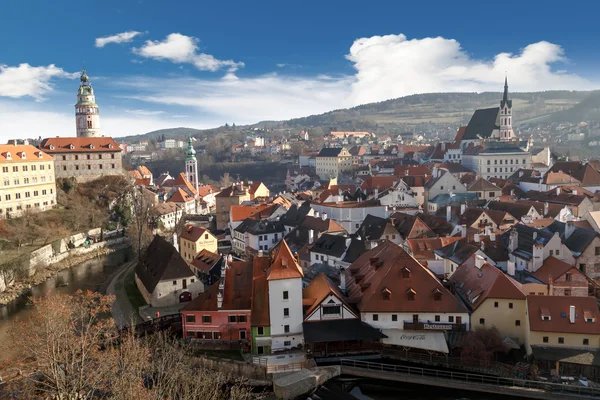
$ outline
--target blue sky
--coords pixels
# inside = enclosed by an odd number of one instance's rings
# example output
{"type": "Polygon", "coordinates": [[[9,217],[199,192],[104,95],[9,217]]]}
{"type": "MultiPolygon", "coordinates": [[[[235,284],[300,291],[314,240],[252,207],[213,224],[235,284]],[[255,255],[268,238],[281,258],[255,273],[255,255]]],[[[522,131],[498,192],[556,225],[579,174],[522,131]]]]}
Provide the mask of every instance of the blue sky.
{"type": "Polygon", "coordinates": [[[76,77],[84,60],[100,106],[102,128],[107,135],[119,136],[168,127],[184,126],[206,128],[234,122],[238,124],[296,117],[422,92],[501,90],[504,73],[508,73],[511,90],[522,91],[553,89],[598,89],[599,29],[596,20],[600,7],[593,2],[538,2],[518,1],[489,2],[313,1],[293,2],[271,1],[212,1],[106,0],[95,2],[20,0],[3,0],[0,11],[0,139],[31,136],[75,135],[73,106],[78,83],[76,77]]]}

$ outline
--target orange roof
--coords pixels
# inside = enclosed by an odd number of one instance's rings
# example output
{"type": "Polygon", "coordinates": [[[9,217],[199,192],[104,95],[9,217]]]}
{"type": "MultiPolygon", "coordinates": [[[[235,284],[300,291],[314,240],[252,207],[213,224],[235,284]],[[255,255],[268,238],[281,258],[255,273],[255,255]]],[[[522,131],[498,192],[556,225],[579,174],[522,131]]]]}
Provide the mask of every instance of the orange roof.
{"type": "Polygon", "coordinates": [[[262,183],[263,182],[253,182],[249,187],[248,193],[249,192],[250,194],[254,194],[258,189],[262,183]]]}
{"type": "MultiPolygon", "coordinates": [[[[533,276],[545,283],[549,283],[549,276],[555,281],[563,275],[568,272],[582,274],[579,270],[570,264],[558,259],[553,256],[549,256],[543,263],[541,267],[533,274],[533,276]]],[[[583,286],[587,286],[586,282],[583,286]]]]}
{"type": "Polygon", "coordinates": [[[271,265],[267,280],[276,280],[296,278],[301,278],[304,276],[303,271],[287,244],[284,238],[279,246],[277,253],[273,262],[271,265]]]}
{"type": "Polygon", "coordinates": [[[269,306],[268,285],[266,271],[268,270],[270,261],[269,257],[253,257],[253,264],[252,306],[251,311],[251,326],[269,326],[270,324],[269,306]]]}
{"type": "Polygon", "coordinates": [[[307,287],[303,289],[302,295],[303,299],[303,305],[309,306],[305,313],[305,316],[309,316],[330,294],[335,296],[350,309],[338,287],[322,272],[313,279],[307,287]],[[309,305],[309,300],[311,301],[309,305]]]}
{"type": "Polygon", "coordinates": [[[119,144],[115,142],[113,138],[109,137],[57,137],[44,139],[39,146],[42,150],[51,154],[56,153],[64,153],[83,152],[87,153],[92,152],[119,152],[122,150],[119,144]]]}
{"type": "Polygon", "coordinates": [[[151,179],[149,178],[143,178],[141,179],[136,179],[134,184],[136,185],[134,186],[150,186],[151,182],[151,179]]]}
{"type": "Polygon", "coordinates": [[[128,174],[133,177],[133,178],[137,180],[139,179],[143,179],[142,175],[141,174],[138,170],[131,170],[133,171],[128,171],[128,174]]]}
{"type": "Polygon", "coordinates": [[[189,241],[195,242],[199,240],[205,233],[210,235],[214,237],[206,228],[187,224],[181,233],[180,237],[189,241]]]}
{"type": "Polygon", "coordinates": [[[210,185],[203,185],[198,188],[198,194],[200,197],[204,197],[212,193],[216,193],[219,191],[214,186],[210,185]]]}
{"type": "Polygon", "coordinates": [[[157,204],[154,208],[154,211],[159,215],[164,215],[176,212],[177,208],[176,204],[167,202],[165,203],[161,203],[157,204]]]}
{"type": "Polygon", "coordinates": [[[369,136],[372,134],[368,132],[351,132],[333,131],[329,133],[333,136],[339,137],[350,136],[369,136]]]}
{"type": "Polygon", "coordinates": [[[230,207],[231,215],[231,221],[242,221],[248,218],[257,219],[265,218],[271,215],[279,205],[277,204],[269,204],[261,203],[256,205],[235,205],[230,207]]]}
{"type": "Polygon", "coordinates": [[[462,239],[462,237],[441,237],[436,238],[427,238],[407,239],[406,242],[411,251],[413,255],[416,259],[434,259],[434,251],[453,243],[462,239]]]}
{"type": "Polygon", "coordinates": [[[431,146],[423,145],[405,145],[407,146],[402,146],[398,149],[402,151],[402,153],[416,152],[420,152],[428,149],[431,146]]]}
{"type": "Polygon", "coordinates": [[[195,268],[197,270],[204,273],[209,273],[210,270],[221,257],[220,255],[212,252],[206,249],[202,249],[198,254],[191,263],[195,268]]]}
{"type": "Polygon", "coordinates": [[[193,195],[196,195],[197,193],[194,186],[187,180],[184,173],[180,173],[175,179],[174,183],[171,185],[174,187],[178,186],[187,188],[193,195]]]}
{"type": "Polygon", "coordinates": [[[364,192],[372,192],[376,187],[380,191],[386,190],[390,188],[398,181],[398,177],[394,176],[368,176],[362,183],[360,187],[364,192]]]}
{"type": "Polygon", "coordinates": [[[426,176],[424,175],[431,176],[432,172],[427,166],[421,165],[417,166],[407,165],[397,165],[394,169],[394,175],[399,176],[426,176]]]}
{"type": "Polygon", "coordinates": [[[149,175],[151,176],[152,174],[149,169],[145,166],[143,165],[139,165],[138,168],[139,172],[143,175],[149,175]]]}
{"type": "Polygon", "coordinates": [[[54,159],[49,155],[31,145],[19,145],[8,144],[4,145],[0,145],[0,162],[5,163],[14,162],[12,163],[39,161],[53,161],[54,159]]]}
{"type": "Polygon", "coordinates": [[[590,334],[600,335],[600,317],[597,303],[595,297],[555,296],[528,296],[527,301],[528,314],[531,331],[590,334]],[[575,306],[575,318],[574,323],[570,323],[570,307],[575,306]],[[544,316],[550,316],[549,320],[542,319],[542,309],[544,316]],[[586,323],[585,318],[594,319],[586,323]]]}
{"type": "Polygon", "coordinates": [[[167,202],[180,203],[184,203],[189,202],[194,200],[193,196],[191,196],[182,189],[181,188],[177,188],[175,192],[167,201],[167,202]]]}

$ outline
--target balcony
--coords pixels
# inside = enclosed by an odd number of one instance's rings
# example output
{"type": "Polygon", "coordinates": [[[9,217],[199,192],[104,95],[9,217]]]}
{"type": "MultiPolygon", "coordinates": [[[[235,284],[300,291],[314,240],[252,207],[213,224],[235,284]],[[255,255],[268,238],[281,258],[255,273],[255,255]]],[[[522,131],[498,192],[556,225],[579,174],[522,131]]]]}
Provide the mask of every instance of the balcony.
{"type": "Polygon", "coordinates": [[[420,322],[404,321],[404,330],[432,331],[466,331],[466,324],[461,323],[459,324],[455,323],[439,322],[420,322]]]}

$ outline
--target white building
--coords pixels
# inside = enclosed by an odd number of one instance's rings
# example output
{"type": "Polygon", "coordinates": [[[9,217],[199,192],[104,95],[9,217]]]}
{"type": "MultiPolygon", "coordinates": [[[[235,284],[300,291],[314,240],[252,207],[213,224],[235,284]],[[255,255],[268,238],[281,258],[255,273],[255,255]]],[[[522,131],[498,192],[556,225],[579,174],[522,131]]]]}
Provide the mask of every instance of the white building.
{"type": "Polygon", "coordinates": [[[95,101],[94,91],[86,72],[85,68],[84,68],[80,77],[80,84],[77,97],[78,101],[75,106],[76,112],[76,129],[77,137],[101,137],[98,106],[95,101]]]}
{"type": "Polygon", "coordinates": [[[354,234],[368,214],[383,218],[387,217],[386,206],[371,202],[353,202],[345,201],[347,202],[312,204],[312,208],[321,215],[324,215],[333,220],[343,227],[349,234],[354,234]]]}
{"type": "Polygon", "coordinates": [[[274,352],[303,346],[303,328],[302,324],[304,319],[302,301],[302,279],[304,275],[302,269],[286,243],[283,239],[278,250],[274,261],[271,266],[269,274],[267,278],[269,295],[269,312],[271,328],[271,336],[272,340],[271,349],[274,352]]]}
{"type": "Polygon", "coordinates": [[[472,169],[477,175],[486,179],[495,178],[506,179],[519,169],[531,169],[531,154],[518,147],[500,144],[496,145],[489,143],[485,149],[478,146],[465,149],[462,158],[462,164],[466,167],[472,169]]]}
{"type": "Polygon", "coordinates": [[[172,230],[181,219],[183,212],[182,208],[178,207],[175,203],[159,203],[155,208],[155,212],[159,221],[160,221],[159,228],[162,224],[162,228],[166,230],[172,230]]]}

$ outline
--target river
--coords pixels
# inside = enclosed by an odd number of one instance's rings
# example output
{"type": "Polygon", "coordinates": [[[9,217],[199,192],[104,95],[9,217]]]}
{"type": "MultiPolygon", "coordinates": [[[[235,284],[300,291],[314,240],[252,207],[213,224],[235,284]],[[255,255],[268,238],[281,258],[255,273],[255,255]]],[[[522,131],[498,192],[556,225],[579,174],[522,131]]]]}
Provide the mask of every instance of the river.
{"type": "Polygon", "coordinates": [[[22,296],[5,306],[0,306],[0,341],[5,340],[8,329],[15,318],[26,319],[33,311],[29,305],[29,297],[33,296],[38,297],[53,293],[73,294],[78,290],[105,291],[111,279],[123,264],[131,260],[133,256],[130,249],[121,249],[110,254],[95,258],[73,267],[59,271],[57,275],[33,287],[30,294],[26,296],[22,296]]]}

